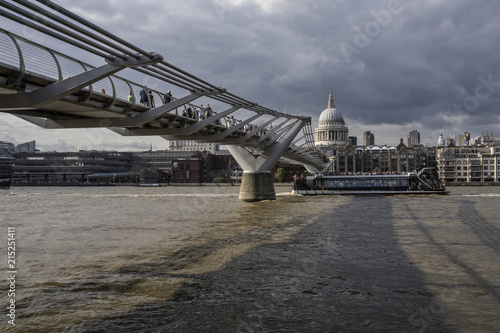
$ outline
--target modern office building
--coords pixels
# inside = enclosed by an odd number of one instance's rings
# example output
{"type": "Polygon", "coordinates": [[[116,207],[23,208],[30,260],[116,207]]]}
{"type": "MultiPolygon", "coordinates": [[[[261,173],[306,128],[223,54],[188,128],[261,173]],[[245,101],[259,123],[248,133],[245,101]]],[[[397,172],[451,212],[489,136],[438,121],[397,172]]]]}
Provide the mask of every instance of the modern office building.
{"type": "Polygon", "coordinates": [[[15,146],[14,152],[18,153],[19,152],[35,152],[36,150],[36,143],[35,141],[32,141],[28,142],[15,146]]]}
{"type": "Polygon", "coordinates": [[[8,188],[11,186],[12,172],[13,167],[12,162],[13,160],[12,153],[14,150],[14,144],[10,143],[11,142],[0,141],[0,188],[8,188]]]}
{"type": "Polygon", "coordinates": [[[13,154],[13,185],[26,183],[37,184],[52,184],[86,182],[129,182],[133,181],[133,176],[131,179],[131,167],[134,163],[132,154],[127,152],[105,151],[88,151],[82,150],[78,152],[18,152],[13,154]]]}
{"type": "Polygon", "coordinates": [[[375,145],[375,139],[374,134],[369,131],[365,131],[363,134],[363,145],[366,146],[371,146],[375,145]]]}
{"type": "Polygon", "coordinates": [[[183,151],[198,152],[202,152],[207,151],[213,154],[220,150],[219,144],[210,142],[208,143],[191,140],[169,140],[169,146],[168,150],[173,151],[183,151]]]}
{"type": "Polygon", "coordinates": [[[408,134],[407,141],[407,145],[408,147],[412,147],[420,144],[420,134],[418,131],[414,130],[408,134]]]}

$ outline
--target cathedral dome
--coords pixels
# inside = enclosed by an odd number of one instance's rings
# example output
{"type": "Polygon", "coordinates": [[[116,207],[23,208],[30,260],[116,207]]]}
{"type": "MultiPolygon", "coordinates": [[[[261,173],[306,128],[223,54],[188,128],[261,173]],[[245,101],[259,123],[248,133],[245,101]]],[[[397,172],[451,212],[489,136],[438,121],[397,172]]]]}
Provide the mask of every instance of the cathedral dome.
{"type": "Polygon", "coordinates": [[[319,118],[319,123],[327,123],[340,122],[344,122],[344,120],[343,116],[339,111],[334,108],[326,108],[321,114],[319,118]]]}
{"type": "Polygon", "coordinates": [[[315,145],[318,146],[330,147],[337,146],[345,146],[349,143],[348,132],[348,128],[346,127],[343,115],[335,108],[332,91],[331,89],[327,108],[322,112],[319,118],[318,126],[315,130],[315,145]]]}
{"type": "Polygon", "coordinates": [[[318,123],[319,127],[330,127],[334,125],[341,125],[341,126],[345,125],[345,122],[342,114],[335,108],[333,95],[331,90],[328,103],[328,106],[321,114],[319,118],[319,122],[318,123]]]}

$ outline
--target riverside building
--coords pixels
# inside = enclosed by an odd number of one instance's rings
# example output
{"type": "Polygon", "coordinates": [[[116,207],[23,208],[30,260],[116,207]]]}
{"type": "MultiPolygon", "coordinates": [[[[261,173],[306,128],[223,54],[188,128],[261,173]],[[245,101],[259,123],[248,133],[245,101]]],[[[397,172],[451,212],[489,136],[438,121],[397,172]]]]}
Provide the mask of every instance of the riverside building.
{"type": "Polygon", "coordinates": [[[403,139],[401,139],[399,145],[395,146],[355,146],[351,144],[339,150],[336,162],[335,170],[339,173],[398,173],[411,172],[422,169],[424,167],[436,167],[436,147],[429,147],[421,144],[410,147],[404,144],[403,139]]]}
{"type": "Polygon", "coordinates": [[[447,182],[469,183],[470,182],[500,182],[500,145],[499,143],[488,146],[481,147],[477,146],[467,146],[457,147],[453,145],[442,147],[438,149],[438,170],[440,178],[447,182]]]}
{"type": "Polygon", "coordinates": [[[200,152],[207,151],[215,155],[219,150],[219,144],[210,142],[208,143],[191,140],[169,140],[169,150],[174,151],[195,151],[200,152]]]}
{"type": "Polygon", "coordinates": [[[131,169],[133,162],[133,158],[132,154],[124,152],[104,151],[88,151],[82,150],[78,152],[41,152],[37,151],[25,152],[18,152],[13,154],[13,184],[57,184],[91,182],[117,182],[119,178],[122,182],[123,180],[130,181],[131,169]]]}
{"type": "Polygon", "coordinates": [[[186,173],[181,182],[212,182],[214,178],[221,176],[231,177],[231,171],[240,169],[228,151],[221,151],[217,149],[215,154],[205,150],[201,151],[194,149],[201,146],[193,145],[191,150],[151,150],[139,152],[97,151],[81,150],[77,152],[41,152],[36,149],[34,141],[14,147],[11,143],[13,154],[13,179],[14,185],[46,185],[96,183],[169,183],[179,179],[172,180],[172,171],[178,171],[179,161],[194,161],[184,166],[186,173]]]}

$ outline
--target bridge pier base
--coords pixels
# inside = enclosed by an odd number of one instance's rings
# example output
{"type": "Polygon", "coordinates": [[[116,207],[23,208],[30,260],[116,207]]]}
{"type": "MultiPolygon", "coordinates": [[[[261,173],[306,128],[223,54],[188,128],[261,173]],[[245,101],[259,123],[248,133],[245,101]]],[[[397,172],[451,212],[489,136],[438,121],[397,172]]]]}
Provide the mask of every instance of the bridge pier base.
{"type": "Polygon", "coordinates": [[[271,172],[244,172],[240,189],[239,200],[247,202],[253,202],[265,200],[275,200],[276,198],[271,172]]]}

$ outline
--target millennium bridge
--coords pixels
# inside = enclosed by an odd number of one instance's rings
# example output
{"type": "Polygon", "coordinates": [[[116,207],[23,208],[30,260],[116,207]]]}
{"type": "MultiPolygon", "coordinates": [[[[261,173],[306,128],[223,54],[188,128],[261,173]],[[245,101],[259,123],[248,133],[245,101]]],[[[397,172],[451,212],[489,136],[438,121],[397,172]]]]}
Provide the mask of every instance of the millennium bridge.
{"type": "Polygon", "coordinates": [[[124,136],[160,136],[168,140],[192,140],[224,144],[244,171],[239,199],[245,201],[274,200],[275,196],[271,173],[273,167],[279,159],[304,165],[310,172],[323,172],[330,165],[324,162],[322,153],[315,147],[310,117],[298,116],[273,110],[235,95],[167,62],[160,54],[146,51],[107,31],[51,1],[43,0],[29,1],[15,0],[11,1],[0,1],[0,15],[7,19],[0,22],[0,112],[7,113],[47,129],[74,128],[105,128],[124,136]],[[9,30],[9,23],[52,38],[59,44],[69,45],[79,54],[83,51],[99,60],[101,64],[97,66],[89,64],[24,37],[9,30]],[[208,114],[200,115],[194,101],[203,97],[213,100],[218,106],[208,114]],[[142,77],[141,82],[156,80],[162,83],[153,88],[136,82],[129,77],[142,77]],[[165,99],[165,94],[172,85],[185,93],[165,99]],[[128,78],[116,74],[121,71],[129,74],[128,78]]]}

